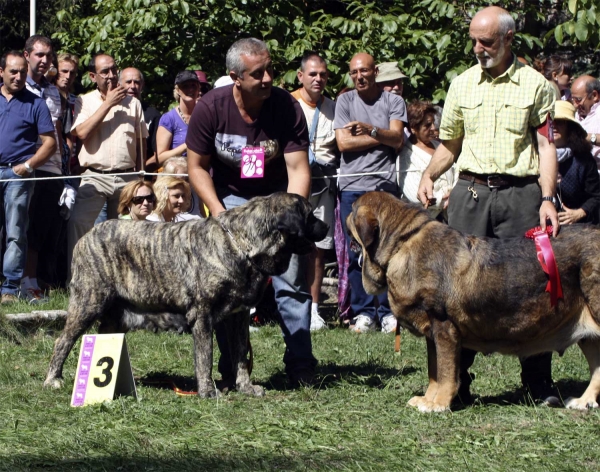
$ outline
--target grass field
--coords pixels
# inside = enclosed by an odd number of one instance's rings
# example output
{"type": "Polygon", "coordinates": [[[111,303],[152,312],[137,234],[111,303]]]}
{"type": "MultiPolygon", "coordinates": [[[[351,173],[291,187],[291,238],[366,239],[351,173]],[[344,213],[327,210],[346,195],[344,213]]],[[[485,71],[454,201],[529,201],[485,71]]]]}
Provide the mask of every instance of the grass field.
{"type": "MultiPolygon", "coordinates": [[[[340,328],[313,333],[313,347],[319,362],[317,387],[288,390],[282,370],[283,341],[278,327],[262,327],[250,336],[255,353],[253,379],[267,389],[266,397],[258,399],[232,393],[217,400],[203,400],[196,397],[178,397],[170,390],[146,382],[156,376],[173,375],[182,387],[193,386],[192,337],[138,332],[127,334],[127,341],[140,399],[125,397],[99,405],[75,409],[69,406],[79,348],[79,343],[65,365],[65,389],[54,391],[41,389],[57,332],[50,327],[38,328],[29,333],[17,332],[2,323],[0,334],[0,470],[97,470],[101,471],[278,470],[553,471],[600,470],[600,412],[580,412],[531,406],[516,390],[519,384],[518,360],[499,356],[478,357],[473,370],[477,376],[472,388],[478,399],[475,405],[436,415],[419,413],[405,405],[411,396],[422,393],[427,379],[424,340],[403,334],[401,355],[393,353],[393,336],[375,332],[360,336],[340,328]]],[[[562,396],[579,395],[590,377],[583,357],[577,348],[570,348],[563,357],[555,356],[552,368],[562,396]]],[[[52,309],[64,306],[65,298],[55,300],[52,309]]]]}

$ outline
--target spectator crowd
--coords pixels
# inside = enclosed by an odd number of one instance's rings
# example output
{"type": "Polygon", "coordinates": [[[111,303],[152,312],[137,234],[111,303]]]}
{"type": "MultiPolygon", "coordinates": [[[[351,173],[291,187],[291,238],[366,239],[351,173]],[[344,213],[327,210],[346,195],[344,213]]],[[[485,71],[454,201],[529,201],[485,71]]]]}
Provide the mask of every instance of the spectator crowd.
{"type": "MultiPolygon", "coordinates": [[[[310,331],[327,328],[319,309],[326,257],[336,248],[342,292],[341,309],[354,332],[397,330],[387,294],[368,295],[363,288],[360,256],[350,250],[344,222],[357,198],[368,191],[387,191],[408,202],[426,206],[433,218],[469,234],[501,238],[520,236],[533,226],[552,223],[555,236],[560,225],[600,221],[600,80],[585,74],[573,79],[573,62],[567,57],[551,56],[531,67],[511,51],[516,25],[507,11],[491,6],[476,14],[469,27],[476,64],[452,81],[443,109],[426,100],[404,101],[405,76],[394,62],[382,62],[362,51],[353,56],[346,69],[354,86],[333,97],[326,96],[329,71],[324,52],[306,51],[297,73],[299,88],[289,92],[273,85],[274,75],[270,53],[263,41],[251,37],[234,42],[224,59],[227,74],[211,85],[203,71],[183,70],[175,76],[172,107],[163,113],[143,101],[146,78],[133,64],[117,64],[109,54],[95,54],[86,68],[95,89],[77,97],[71,91],[83,68],[74,54],[56,53],[49,38],[37,35],[26,40],[23,51],[7,51],[0,60],[1,87],[0,102],[0,174],[3,238],[1,304],[11,304],[22,298],[36,304],[46,302],[48,288],[68,285],[70,263],[76,242],[102,220],[117,218],[136,221],[175,222],[214,216],[253,197],[286,190],[309,198],[316,216],[331,228],[309,257],[294,256],[286,273],[271,280],[286,345],[284,361],[291,382],[309,382],[317,362],[312,353],[310,331]]],[[[523,385],[538,399],[554,402],[549,353],[521,360],[523,385]]],[[[474,351],[462,351],[460,398],[468,400],[474,351]]],[[[224,379],[233,375],[227,361],[226,334],[217,326],[217,339],[223,355],[218,366],[224,379]]]]}

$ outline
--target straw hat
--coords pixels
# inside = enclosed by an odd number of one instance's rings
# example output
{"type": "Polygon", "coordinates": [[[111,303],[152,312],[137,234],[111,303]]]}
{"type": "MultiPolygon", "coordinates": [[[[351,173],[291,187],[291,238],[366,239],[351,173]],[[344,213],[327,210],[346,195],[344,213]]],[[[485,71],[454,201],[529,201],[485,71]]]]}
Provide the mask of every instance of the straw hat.
{"type": "Polygon", "coordinates": [[[555,100],[555,113],[554,120],[566,120],[571,122],[576,125],[573,129],[577,130],[577,132],[583,136],[587,136],[587,133],[581,125],[579,121],[577,121],[575,117],[575,113],[576,109],[570,102],[563,100],[555,100]]]}

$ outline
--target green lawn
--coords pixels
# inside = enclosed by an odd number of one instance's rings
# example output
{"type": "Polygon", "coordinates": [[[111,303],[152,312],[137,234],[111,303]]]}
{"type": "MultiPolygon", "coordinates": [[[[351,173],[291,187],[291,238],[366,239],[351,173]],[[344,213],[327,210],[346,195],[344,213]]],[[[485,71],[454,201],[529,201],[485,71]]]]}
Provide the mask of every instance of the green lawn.
{"type": "MultiPolygon", "coordinates": [[[[472,388],[479,397],[476,405],[441,414],[424,414],[405,406],[411,395],[422,393],[427,380],[425,342],[407,334],[403,335],[401,356],[393,353],[393,335],[378,333],[359,335],[337,328],[313,334],[314,351],[319,360],[319,386],[313,389],[287,390],[282,368],[283,342],[278,328],[270,326],[250,335],[255,353],[253,379],[268,390],[265,398],[251,398],[235,393],[216,400],[176,396],[172,391],[146,383],[144,379],[163,374],[178,375],[183,387],[193,380],[192,337],[172,334],[129,333],[127,341],[138,388],[139,400],[123,397],[109,403],[76,409],[69,407],[79,343],[65,365],[65,388],[59,392],[41,389],[57,332],[48,327],[28,333],[8,332],[5,323],[0,341],[0,470],[121,470],[125,471],[250,470],[308,470],[539,471],[599,470],[600,413],[536,407],[522,401],[516,390],[519,384],[518,360],[499,356],[478,357],[473,369],[477,376],[472,388]]],[[[563,357],[554,356],[554,378],[564,396],[582,393],[589,376],[585,360],[577,348],[570,348],[563,357]]]]}

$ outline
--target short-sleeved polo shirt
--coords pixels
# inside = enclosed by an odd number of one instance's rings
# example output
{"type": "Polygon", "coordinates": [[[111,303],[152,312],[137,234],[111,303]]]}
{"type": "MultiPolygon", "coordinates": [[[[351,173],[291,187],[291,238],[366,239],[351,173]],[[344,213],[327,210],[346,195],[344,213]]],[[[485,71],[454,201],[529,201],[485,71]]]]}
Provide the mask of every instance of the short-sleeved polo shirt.
{"type": "MultiPolygon", "coordinates": [[[[0,92],[0,165],[4,165],[22,163],[35,155],[38,135],[53,132],[54,128],[49,110],[44,100],[24,88],[13,96],[9,102],[0,92]]],[[[4,84],[0,83],[0,88],[4,84]]]]}
{"type": "Polygon", "coordinates": [[[452,82],[445,102],[440,130],[440,139],[445,140],[463,138],[462,150],[458,160],[459,170],[483,174],[506,174],[520,177],[539,174],[539,157],[535,140],[535,131],[554,111],[555,94],[548,82],[542,75],[530,67],[523,65],[513,58],[513,63],[505,73],[494,79],[479,65],[470,68],[452,82]]]}

